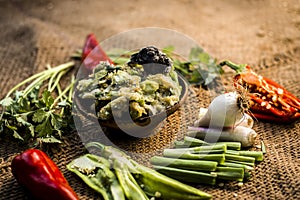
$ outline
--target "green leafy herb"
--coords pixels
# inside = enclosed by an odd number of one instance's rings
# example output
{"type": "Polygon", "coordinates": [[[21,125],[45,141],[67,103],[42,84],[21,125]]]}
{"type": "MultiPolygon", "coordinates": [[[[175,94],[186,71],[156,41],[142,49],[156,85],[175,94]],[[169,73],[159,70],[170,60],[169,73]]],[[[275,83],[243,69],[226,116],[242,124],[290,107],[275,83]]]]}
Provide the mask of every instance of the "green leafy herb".
{"type": "MultiPolygon", "coordinates": [[[[196,47],[191,49],[187,60],[183,60],[176,57],[174,52],[175,50],[174,46],[170,45],[163,48],[162,51],[164,53],[170,58],[172,59],[173,63],[173,67],[180,73],[192,84],[207,86],[215,80],[219,76],[224,73],[222,68],[217,64],[216,59],[212,58],[209,54],[199,47],[196,47]]],[[[124,64],[130,60],[130,55],[134,52],[129,52],[125,50],[119,49],[114,49],[106,53],[113,60],[115,64],[119,64],[120,65],[124,64]]]]}
{"type": "MultiPolygon", "coordinates": [[[[216,59],[213,58],[202,49],[200,47],[196,47],[191,49],[188,60],[187,61],[183,61],[175,58],[173,58],[173,64],[176,70],[180,72],[191,84],[203,85],[206,86],[213,82],[216,78],[223,74],[223,69],[216,63],[216,59]]],[[[172,51],[173,52],[172,48],[168,47],[167,53],[172,55],[172,51]]]]}
{"type": "Polygon", "coordinates": [[[72,68],[76,64],[73,62],[69,62],[53,68],[50,68],[30,77],[18,84],[9,91],[5,98],[0,101],[0,104],[3,108],[0,117],[0,134],[3,133],[8,134],[21,141],[25,142],[48,143],[60,143],[59,139],[61,136],[63,131],[68,129],[72,125],[71,110],[72,98],[71,100],[75,80],[74,76],[69,84],[63,91],[60,85],[60,82],[64,74],[72,68]],[[28,86],[23,90],[17,90],[26,85],[28,86]],[[41,87],[45,85],[49,87],[41,87]]]}

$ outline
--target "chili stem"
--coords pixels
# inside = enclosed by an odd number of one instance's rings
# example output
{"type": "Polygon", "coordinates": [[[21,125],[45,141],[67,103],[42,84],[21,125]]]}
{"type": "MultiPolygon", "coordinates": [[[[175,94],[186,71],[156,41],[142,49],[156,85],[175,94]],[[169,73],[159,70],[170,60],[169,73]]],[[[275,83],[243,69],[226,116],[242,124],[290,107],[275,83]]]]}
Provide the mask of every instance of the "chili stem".
{"type": "Polygon", "coordinates": [[[245,68],[247,65],[248,64],[239,64],[239,65],[234,63],[230,61],[224,60],[226,61],[223,61],[219,64],[221,67],[225,65],[229,66],[230,68],[234,70],[238,73],[239,73],[243,72],[245,68]]]}

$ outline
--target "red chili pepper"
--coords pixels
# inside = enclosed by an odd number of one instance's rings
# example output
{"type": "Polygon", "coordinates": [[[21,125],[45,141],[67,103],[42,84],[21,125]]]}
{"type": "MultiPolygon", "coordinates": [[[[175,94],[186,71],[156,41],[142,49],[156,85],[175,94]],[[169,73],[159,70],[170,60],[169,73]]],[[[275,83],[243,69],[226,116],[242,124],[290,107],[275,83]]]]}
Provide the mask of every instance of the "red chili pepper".
{"type": "Polygon", "coordinates": [[[98,65],[100,61],[107,61],[112,64],[113,64],[113,61],[108,57],[104,51],[100,46],[94,34],[92,33],[88,35],[87,36],[83,49],[81,59],[84,66],[84,73],[91,74],[94,68],[98,65]]]}
{"type": "Polygon", "coordinates": [[[252,70],[250,66],[246,65],[237,65],[228,61],[223,61],[225,62],[220,63],[221,66],[226,65],[237,71],[238,73],[234,78],[234,86],[238,89],[245,89],[250,100],[250,112],[256,119],[261,120],[272,122],[283,123],[290,123],[294,122],[300,118],[300,99],[291,93],[287,91],[284,87],[273,81],[256,73],[252,70]]]}
{"type": "Polygon", "coordinates": [[[59,169],[53,161],[42,151],[35,149],[30,149],[18,155],[13,159],[11,164],[12,172],[18,183],[24,187],[30,194],[34,199],[45,200],[51,200],[55,199],[66,200],[78,200],[79,198],[70,186],[65,178],[59,169]]]}

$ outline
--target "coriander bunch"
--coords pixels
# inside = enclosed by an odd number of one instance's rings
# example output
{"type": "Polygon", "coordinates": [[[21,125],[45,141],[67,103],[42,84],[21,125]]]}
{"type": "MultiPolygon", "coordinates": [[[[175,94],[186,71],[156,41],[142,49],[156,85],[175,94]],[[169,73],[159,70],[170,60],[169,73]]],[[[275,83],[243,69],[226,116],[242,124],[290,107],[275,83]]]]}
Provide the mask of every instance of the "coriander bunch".
{"type": "Polygon", "coordinates": [[[0,102],[0,104],[3,108],[0,117],[0,135],[9,135],[23,142],[48,143],[60,143],[59,137],[60,138],[63,130],[71,124],[72,95],[75,81],[74,74],[70,83],[64,88],[61,87],[61,79],[70,69],[74,67],[75,63],[71,61],[52,68],[48,66],[48,69],[36,74],[35,74],[13,87],[0,102]]]}

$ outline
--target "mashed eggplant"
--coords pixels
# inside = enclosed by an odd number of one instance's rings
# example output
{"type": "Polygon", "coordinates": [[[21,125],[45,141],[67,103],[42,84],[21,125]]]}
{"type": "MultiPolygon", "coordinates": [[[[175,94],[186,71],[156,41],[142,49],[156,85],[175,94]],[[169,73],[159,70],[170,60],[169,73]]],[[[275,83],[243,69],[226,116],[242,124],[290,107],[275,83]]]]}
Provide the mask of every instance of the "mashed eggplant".
{"type": "Polygon", "coordinates": [[[163,111],[167,108],[179,102],[181,91],[181,86],[179,85],[177,75],[172,66],[172,61],[155,47],[152,46],[141,49],[138,53],[132,55],[130,61],[124,65],[113,65],[106,62],[102,62],[94,69],[93,73],[86,79],[80,80],[77,86],[79,96],[83,99],[95,99],[95,106],[97,115],[100,120],[110,120],[112,117],[117,118],[128,117],[128,112],[133,120],[136,120],[142,117],[154,115],[163,111]]]}

